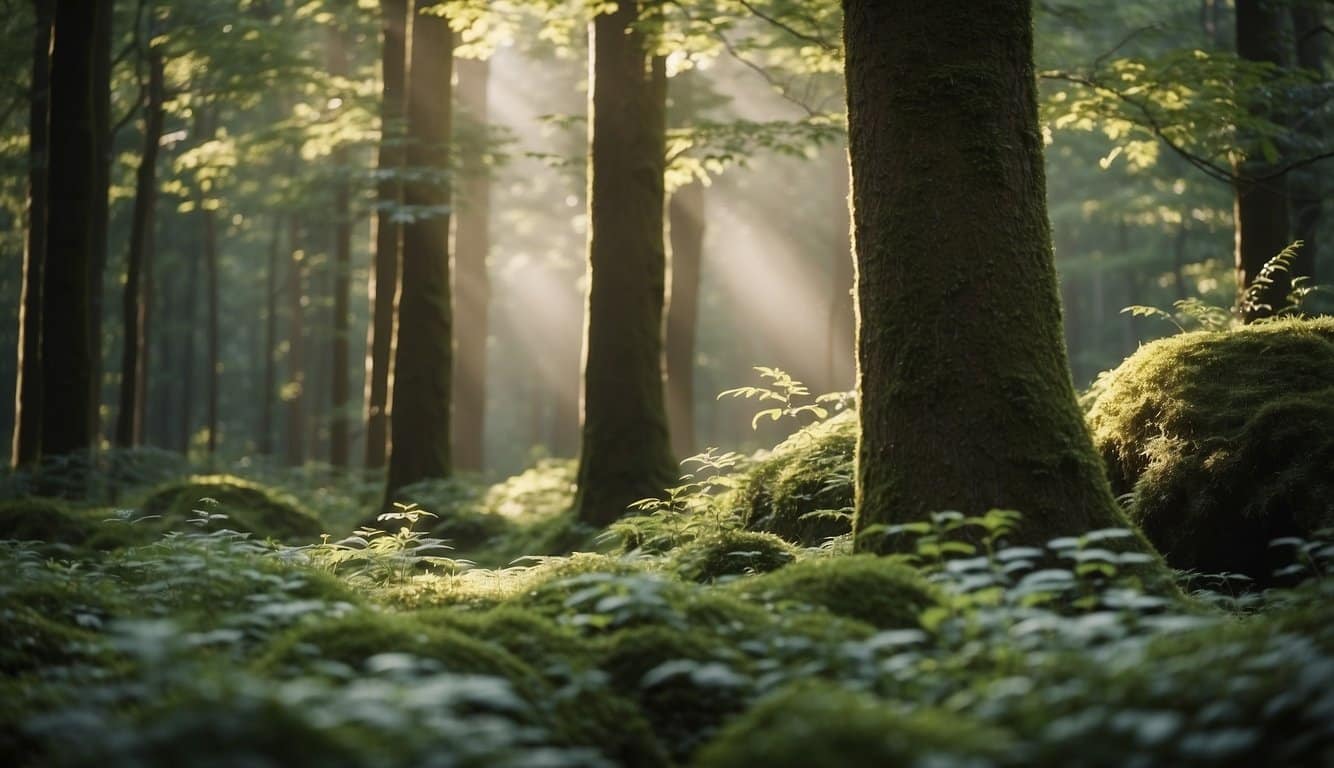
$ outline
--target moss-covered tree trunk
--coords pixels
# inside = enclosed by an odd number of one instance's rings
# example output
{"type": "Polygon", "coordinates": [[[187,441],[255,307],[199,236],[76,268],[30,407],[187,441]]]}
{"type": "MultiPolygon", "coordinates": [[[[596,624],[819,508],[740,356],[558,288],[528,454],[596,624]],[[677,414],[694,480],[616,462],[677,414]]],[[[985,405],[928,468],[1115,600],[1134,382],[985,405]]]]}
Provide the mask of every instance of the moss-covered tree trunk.
{"type": "Polygon", "coordinates": [[[449,145],[451,137],[451,92],[453,35],[445,18],[419,12],[432,4],[431,0],[416,0],[418,12],[413,19],[407,121],[409,139],[406,160],[415,175],[404,185],[405,203],[417,211],[413,220],[403,226],[403,247],[397,347],[394,368],[391,420],[393,440],[389,455],[386,501],[393,501],[402,487],[424,479],[447,477],[450,473],[450,424],[452,341],[449,260],[449,145]]]}
{"type": "MultiPolygon", "coordinates": [[[[490,206],[491,186],[487,164],[480,152],[470,152],[460,160],[462,192],[455,236],[455,255],[454,292],[456,305],[455,352],[457,359],[453,380],[454,464],[460,470],[481,472],[484,461],[484,444],[488,323],[490,284],[487,269],[487,259],[490,248],[490,206]]],[[[479,138],[483,136],[488,118],[489,65],[486,61],[462,60],[458,63],[458,103],[467,114],[479,138]]]]}
{"type": "Polygon", "coordinates": [[[364,464],[369,470],[384,467],[389,443],[389,388],[401,252],[401,226],[395,219],[394,207],[402,203],[402,185],[399,176],[403,163],[402,128],[406,90],[406,37],[409,26],[408,0],[381,0],[381,53],[382,75],[380,118],[381,134],[378,150],[377,210],[375,214],[375,246],[368,291],[371,304],[371,317],[368,330],[364,414],[366,433],[364,464]]]}
{"type": "MultiPolygon", "coordinates": [[[[1264,265],[1290,243],[1287,178],[1277,170],[1282,159],[1268,160],[1257,138],[1242,136],[1239,141],[1247,159],[1236,167],[1234,186],[1235,266],[1238,290],[1243,292],[1252,284],[1264,265]]],[[[1268,0],[1236,0],[1236,49],[1238,56],[1245,60],[1282,65],[1285,51],[1281,22],[1281,8],[1268,0]]],[[[1260,293],[1260,306],[1249,309],[1244,318],[1247,322],[1271,315],[1283,306],[1290,286],[1290,274],[1280,274],[1268,288],[1260,293]]],[[[1253,113],[1279,119],[1272,112],[1278,105],[1257,100],[1248,106],[1253,113]]]]}
{"type": "Polygon", "coordinates": [[[53,20],[55,8],[53,0],[33,0],[34,22],[32,42],[32,69],[29,106],[29,149],[27,229],[25,235],[19,312],[15,398],[15,418],[10,463],[16,467],[32,464],[40,458],[40,440],[42,420],[41,320],[42,314],[43,266],[46,258],[47,188],[49,161],[49,133],[51,49],[53,20]]]}
{"type": "MultiPolygon", "coordinates": [[[[857,279],[860,438],[857,449],[857,532],[874,525],[918,520],[939,509],[975,514],[994,508],[1020,509],[1026,517],[1014,540],[1034,543],[1059,535],[1124,524],[1078,409],[1067,363],[1047,212],[1041,135],[1037,123],[1030,0],[922,1],[912,0],[845,0],[845,41],[857,279]]],[[[883,546],[872,536],[858,541],[863,548],[883,546]]]]}
{"type": "Polygon", "coordinates": [[[664,60],[651,54],[651,43],[636,20],[656,3],[624,1],[613,12],[596,15],[591,25],[589,208],[589,287],[585,320],[582,437],[575,506],[580,521],[602,526],[623,515],[628,504],[645,497],[659,495],[676,474],[668,437],[663,374],[663,315],[665,284],[665,258],[663,236],[666,79],[664,60]]]}
{"type": "Polygon", "coordinates": [[[670,300],[667,311],[666,358],[667,384],[667,404],[672,448],[678,457],[696,454],[694,369],[699,305],[699,296],[705,227],[705,200],[703,184],[696,180],[672,192],[668,208],[671,260],[670,300]]]}
{"type": "Polygon", "coordinates": [[[42,360],[43,401],[40,443],[45,456],[85,455],[95,441],[94,382],[96,367],[92,315],[97,243],[97,223],[106,204],[105,190],[99,191],[104,112],[99,109],[97,65],[98,34],[107,24],[108,6],[101,2],[87,4],[57,3],[51,70],[50,147],[47,224],[47,252],[43,271],[42,360]]]}

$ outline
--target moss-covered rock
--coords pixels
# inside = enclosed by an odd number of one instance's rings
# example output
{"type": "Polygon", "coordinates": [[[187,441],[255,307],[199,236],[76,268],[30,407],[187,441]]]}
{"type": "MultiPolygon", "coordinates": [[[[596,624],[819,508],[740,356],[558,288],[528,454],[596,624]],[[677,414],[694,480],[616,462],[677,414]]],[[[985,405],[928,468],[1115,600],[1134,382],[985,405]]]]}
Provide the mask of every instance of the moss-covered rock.
{"type": "Polygon", "coordinates": [[[192,527],[188,521],[195,517],[195,510],[225,514],[228,518],[215,526],[251,533],[261,538],[272,538],[291,543],[306,543],[320,535],[324,529],[318,519],[300,507],[296,500],[262,485],[229,475],[194,476],[185,481],[161,487],[147,498],[142,505],[143,514],[161,516],[160,524],[174,530],[186,530],[192,527]]]}
{"type": "Polygon", "coordinates": [[[853,504],[853,467],[858,428],[855,412],[847,411],[796,432],[744,473],[740,485],[719,500],[726,508],[739,511],[748,529],[770,532],[790,541],[808,546],[820,544],[826,538],[846,533],[851,529],[849,520],[840,516],[810,516],[814,512],[825,510],[837,511],[850,509],[853,504]]]}
{"type": "Polygon", "coordinates": [[[751,573],[764,573],[776,570],[794,561],[796,557],[796,548],[777,535],[762,532],[733,530],[719,532],[696,539],[674,550],[671,557],[673,569],[685,579],[709,583],[722,577],[751,573]]]}
{"type": "Polygon", "coordinates": [[[1286,554],[1268,547],[1270,540],[1286,536],[1303,536],[1334,524],[1334,318],[1265,322],[1227,333],[1191,332],[1149,343],[1098,382],[1090,396],[1089,423],[1116,492],[1134,492],[1132,518],[1173,567],[1208,572],[1240,572],[1265,583],[1286,554]]]}
{"type": "Polygon", "coordinates": [[[695,764],[701,768],[723,768],[837,766],[848,768],[919,765],[986,765],[1003,753],[1006,740],[1003,733],[971,723],[957,716],[927,709],[895,710],[869,694],[842,689],[830,683],[806,682],[786,688],[765,699],[724,729],[715,740],[702,750],[695,764]]]}
{"type": "Polygon", "coordinates": [[[922,611],[939,603],[936,591],[913,569],[873,555],[855,555],[812,558],[800,561],[775,572],[732,582],[727,588],[746,598],[781,609],[806,606],[822,608],[837,615],[861,621],[881,629],[918,628],[922,611]]]}

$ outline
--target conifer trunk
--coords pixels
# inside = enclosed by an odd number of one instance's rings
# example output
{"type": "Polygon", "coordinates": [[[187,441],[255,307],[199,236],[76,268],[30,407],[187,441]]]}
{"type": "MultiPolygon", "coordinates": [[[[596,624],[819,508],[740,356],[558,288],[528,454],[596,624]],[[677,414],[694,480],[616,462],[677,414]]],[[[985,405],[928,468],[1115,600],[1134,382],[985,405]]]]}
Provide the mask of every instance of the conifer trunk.
{"type": "Polygon", "coordinates": [[[304,408],[304,390],[305,378],[304,357],[303,294],[304,252],[300,247],[301,221],[293,214],[289,219],[288,230],[289,259],[287,281],[288,331],[287,379],[283,395],[286,405],[286,439],[285,462],[290,467],[302,467],[305,462],[305,444],[306,432],[304,408]]]}
{"type": "MultiPolygon", "coordinates": [[[[1043,543],[1055,536],[1124,524],[1078,409],[1067,363],[1045,197],[1042,139],[1038,130],[1030,0],[954,0],[926,3],[910,0],[845,0],[845,40],[857,278],[860,437],[857,452],[857,532],[875,525],[917,521],[940,509],[977,515],[995,507],[1021,510],[1025,520],[1012,542],[1043,543]]],[[[861,549],[890,548],[898,538],[858,540],[861,549]]]]}
{"type": "Polygon", "coordinates": [[[611,13],[597,14],[591,25],[591,35],[588,290],[585,324],[581,446],[575,507],[579,521],[600,527],[616,520],[636,500],[660,494],[676,475],[669,441],[663,377],[663,317],[665,285],[665,258],[663,238],[666,80],[664,59],[654,56],[642,25],[636,25],[641,9],[654,9],[657,3],[625,0],[611,13]]]}
{"type": "Polygon", "coordinates": [[[694,377],[700,282],[705,230],[705,200],[703,183],[696,180],[672,192],[668,208],[671,261],[670,298],[667,311],[666,358],[669,429],[674,453],[678,456],[691,456],[697,452],[695,429],[695,392],[694,377]]]}
{"type": "Polygon", "coordinates": [[[196,367],[195,352],[198,288],[199,256],[188,248],[185,253],[188,264],[185,284],[183,288],[184,310],[181,328],[182,338],[182,349],[179,410],[181,419],[178,425],[178,448],[182,454],[188,457],[192,446],[194,422],[195,371],[196,367]]]}
{"type": "Polygon", "coordinates": [[[261,455],[272,456],[274,452],[274,428],[275,396],[277,390],[276,361],[278,301],[279,286],[277,278],[281,237],[281,218],[275,215],[270,245],[266,275],[265,300],[265,326],[263,348],[264,361],[258,448],[261,455]]]}
{"type": "MultiPolygon", "coordinates": [[[[1317,279],[1316,267],[1319,261],[1322,208],[1325,197],[1324,167],[1319,163],[1294,171],[1291,180],[1293,237],[1303,241],[1294,270],[1296,274],[1310,276],[1313,282],[1317,279]]],[[[1319,78],[1324,78],[1325,47],[1331,32],[1322,22],[1319,6],[1313,1],[1294,5],[1291,10],[1293,32],[1296,44],[1296,66],[1319,78]]],[[[1299,117],[1298,132],[1305,136],[1311,146],[1323,146],[1325,131],[1320,109],[1310,109],[1299,117]]]]}
{"type": "MultiPolygon", "coordinates": [[[[481,154],[470,153],[459,161],[462,192],[455,236],[454,276],[455,316],[455,353],[453,426],[454,430],[453,458],[456,469],[477,472],[483,470],[486,392],[488,321],[490,290],[487,262],[490,246],[490,185],[489,170],[481,154]]],[[[474,122],[479,136],[484,134],[488,118],[489,63],[485,61],[459,60],[457,102],[474,122]]]]}
{"type": "Polygon", "coordinates": [[[451,138],[451,92],[453,35],[445,17],[420,13],[432,0],[417,0],[417,14],[413,20],[407,121],[409,137],[406,164],[422,175],[403,185],[405,203],[427,213],[404,225],[398,336],[394,368],[391,421],[393,441],[389,456],[385,503],[394,501],[400,488],[421,480],[448,477],[451,468],[450,431],[452,341],[449,263],[449,145],[451,138]]]}
{"type": "Polygon", "coordinates": [[[91,368],[89,390],[92,438],[94,447],[100,442],[101,426],[104,282],[109,246],[109,212],[110,171],[113,149],[113,138],[111,124],[111,87],[113,16],[113,0],[91,0],[97,9],[91,11],[86,0],[80,4],[88,12],[94,12],[97,18],[93,54],[93,113],[96,121],[94,131],[97,158],[92,179],[95,202],[91,220],[93,243],[89,294],[90,305],[88,314],[91,368]]]}
{"type": "Polygon", "coordinates": [[[378,149],[377,210],[375,216],[375,246],[368,290],[371,303],[371,318],[368,330],[365,391],[365,410],[366,438],[364,462],[367,469],[378,469],[384,466],[390,439],[388,411],[401,251],[401,227],[390,208],[402,203],[402,185],[398,175],[403,164],[402,129],[406,91],[406,37],[409,26],[408,0],[381,0],[382,68],[381,111],[381,138],[378,149]]]}
{"type": "MultiPolygon", "coordinates": [[[[335,219],[333,269],[332,336],[330,354],[331,410],[329,463],[336,468],[345,468],[349,462],[349,424],[350,392],[349,388],[350,348],[350,283],[352,224],[350,183],[344,175],[351,156],[348,149],[340,146],[333,154],[332,161],[339,176],[334,191],[334,214],[335,219]]],[[[346,45],[343,32],[331,33],[330,48],[330,73],[339,76],[346,76],[348,69],[346,45]]]]}

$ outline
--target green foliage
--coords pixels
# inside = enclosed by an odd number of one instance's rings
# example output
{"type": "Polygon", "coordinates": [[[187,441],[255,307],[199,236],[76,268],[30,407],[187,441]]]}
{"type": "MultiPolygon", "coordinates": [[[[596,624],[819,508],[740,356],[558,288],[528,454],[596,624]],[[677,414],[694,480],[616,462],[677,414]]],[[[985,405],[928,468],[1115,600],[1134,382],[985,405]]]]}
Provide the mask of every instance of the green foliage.
{"type": "Polygon", "coordinates": [[[1266,544],[1283,536],[1303,536],[1334,523],[1334,441],[1327,426],[1334,423],[1334,318],[1307,320],[1275,320],[1224,333],[1186,333],[1148,344],[1100,381],[1091,394],[1090,426],[1117,493],[1134,493],[1130,516],[1174,567],[1211,573],[1229,571],[1265,582],[1280,563],[1266,544]]]}
{"type": "Polygon", "coordinates": [[[725,530],[714,534],[702,536],[672,551],[672,568],[684,578],[695,581],[710,582],[725,577],[753,573],[766,573],[786,566],[796,560],[796,548],[781,538],[768,533],[736,530],[725,530]]]}
{"type": "Polygon", "coordinates": [[[922,612],[940,602],[935,590],[915,570],[880,557],[869,555],[816,557],[798,562],[775,572],[737,581],[729,588],[744,597],[775,608],[822,608],[834,614],[862,621],[881,629],[920,628],[922,612]]]}
{"type": "Polygon", "coordinates": [[[404,521],[395,533],[371,528],[360,528],[352,535],[336,542],[330,542],[327,537],[320,543],[303,549],[311,564],[335,574],[341,569],[346,579],[354,583],[361,582],[376,586],[393,583],[402,584],[410,580],[420,569],[429,568],[451,573],[470,565],[465,561],[458,561],[443,555],[451,548],[442,540],[415,529],[420,519],[435,516],[413,505],[396,503],[396,511],[380,514],[377,519],[383,522],[404,521]]]}
{"type": "Polygon", "coordinates": [[[149,495],[140,507],[143,514],[157,517],[161,526],[177,530],[194,516],[196,510],[220,511],[227,516],[227,525],[239,531],[252,533],[263,538],[272,538],[290,543],[300,543],[317,538],[323,526],[314,516],[299,507],[296,500],[259,484],[230,475],[202,475],[161,487],[149,495]]]}

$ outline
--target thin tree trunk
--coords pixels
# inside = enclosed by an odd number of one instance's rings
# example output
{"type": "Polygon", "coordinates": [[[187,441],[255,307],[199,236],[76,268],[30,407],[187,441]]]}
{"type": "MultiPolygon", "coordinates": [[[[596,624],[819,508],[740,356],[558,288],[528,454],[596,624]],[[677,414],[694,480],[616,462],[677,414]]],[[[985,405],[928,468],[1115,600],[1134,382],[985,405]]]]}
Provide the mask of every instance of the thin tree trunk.
{"type": "Polygon", "coordinates": [[[575,506],[579,521],[601,527],[619,518],[633,501],[658,494],[677,476],[668,431],[663,378],[663,314],[665,295],[665,258],[663,238],[666,86],[665,60],[652,54],[653,45],[639,21],[641,7],[656,10],[657,2],[622,1],[613,12],[596,15],[591,24],[590,148],[589,173],[589,289],[585,322],[582,439],[575,506]]]}
{"type": "MultiPolygon", "coordinates": [[[[333,154],[332,161],[338,176],[334,191],[334,219],[332,335],[330,353],[331,410],[329,463],[336,468],[344,468],[349,464],[350,352],[350,283],[352,224],[350,184],[345,176],[351,154],[347,148],[341,146],[333,154]]],[[[330,34],[329,72],[336,76],[346,76],[348,69],[346,46],[343,33],[339,31],[330,34]]]]}
{"type": "Polygon", "coordinates": [[[674,453],[678,456],[691,456],[698,450],[695,429],[695,358],[700,284],[705,228],[705,201],[703,184],[696,180],[672,192],[668,208],[671,262],[670,300],[668,304],[666,343],[667,399],[670,434],[674,453]]]}
{"type": "Polygon", "coordinates": [[[834,238],[830,253],[831,259],[831,289],[826,343],[825,390],[829,392],[844,392],[854,387],[855,371],[855,322],[852,293],[854,278],[849,201],[850,184],[847,153],[840,150],[836,155],[835,168],[835,213],[833,225],[834,238]]]}
{"type": "Polygon", "coordinates": [[[142,437],[142,381],[146,372],[142,362],[147,353],[145,338],[147,314],[151,299],[148,282],[149,266],[154,246],[155,208],[157,196],[156,164],[164,120],[164,99],[163,64],[160,51],[151,48],[148,55],[149,81],[147,103],[144,110],[145,125],[143,150],[136,180],[136,191],[122,300],[123,335],[119,407],[114,442],[118,447],[127,448],[140,444],[142,437]]]}
{"type": "Polygon", "coordinates": [[[34,0],[34,15],[29,131],[28,223],[25,242],[18,330],[15,420],[10,463],[17,468],[38,462],[41,454],[42,400],[42,316],[43,266],[46,258],[47,218],[47,190],[49,159],[49,117],[51,105],[51,52],[54,0],[34,0]]]}
{"type": "Polygon", "coordinates": [[[450,429],[452,342],[449,260],[449,145],[451,137],[451,91],[453,35],[446,18],[420,13],[432,0],[417,0],[417,14],[413,20],[407,121],[409,137],[407,166],[430,175],[405,184],[405,204],[421,209],[437,209],[434,214],[419,217],[404,226],[399,327],[393,382],[391,425],[393,444],[390,452],[385,502],[393,502],[401,488],[421,480],[447,477],[451,472],[450,429]]]}
{"type": "MultiPolygon", "coordinates": [[[[1293,238],[1303,241],[1294,270],[1294,274],[1309,276],[1313,283],[1317,275],[1316,268],[1319,261],[1319,235],[1324,194],[1324,171],[1321,165],[1315,164],[1293,173],[1291,181],[1293,238]]],[[[1292,25],[1296,44],[1296,65],[1323,80],[1325,47],[1330,30],[1322,24],[1319,6],[1312,2],[1294,5],[1291,10],[1292,25]]],[[[1325,132],[1321,117],[1322,111],[1314,107],[1301,115],[1298,130],[1311,147],[1322,146],[1325,132]]]]}
{"type": "Polygon", "coordinates": [[[206,208],[202,211],[203,223],[203,253],[206,271],[207,311],[207,368],[206,372],[207,400],[207,438],[206,451],[210,462],[216,453],[219,437],[219,395],[222,370],[220,354],[219,324],[220,320],[220,282],[217,246],[216,209],[206,208]]]}
{"type": "MultiPolygon", "coordinates": [[[[1030,0],[925,3],[914,0],[845,0],[846,71],[857,265],[860,436],[856,461],[857,533],[882,525],[923,520],[930,512],[953,509],[972,516],[994,508],[1021,510],[1024,520],[1010,542],[1042,545],[1055,536],[1126,524],[1112,495],[1076,402],[1066,358],[1046,201],[1042,141],[1038,128],[1030,0]]],[[[900,537],[859,536],[857,547],[883,551],[910,545],[900,537]]]]}
{"type": "Polygon", "coordinates": [[[388,416],[401,256],[401,225],[394,220],[394,208],[402,203],[402,183],[398,175],[403,165],[402,130],[406,91],[406,36],[410,23],[407,0],[381,0],[382,28],[382,47],[381,140],[379,145],[378,170],[380,178],[377,188],[378,207],[375,217],[375,250],[368,289],[371,305],[371,318],[368,330],[365,393],[365,416],[366,430],[365,465],[369,470],[384,467],[390,438],[388,416]]]}
{"type": "Polygon", "coordinates": [[[180,406],[181,421],[179,425],[178,448],[188,458],[192,446],[194,422],[194,383],[196,363],[195,358],[195,331],[197,312],[199,258],[197,254],[187,251],[186,256],[188,261],[186,283],[183,288],[184,298],[184,323],[182,327],[183,345],[181,365],[180,406]]]}
{"type": "Polygon", "coordinates": [[[305,447],[306,430],[304,408],[304,386],[305,374],[304,363],[303,290],[304,252],[300,249],[301,221],[294,215],[289,219],[288,238],[290,253],[287,283],[288,312],[289,316],[287,382],[284,388],[287,415],[286,444],[286,465],[300,468],[305,462],[305,447]]]}
{"type": "Polygon", "coordinates": [[[276,367],[275,357],[277,340],[278,296],[279,289],[277,276],[281,238],[281,217],[275,216],[266,272],[264,361],[262,403],[258,445],[261,455],[272,456],[274,451],[273,437],[274,429],[275,394],[277,390],[276,367]]]}
{"type": "Polygon", "coordinates": [[[101,426],[104,281],[109,245],[109,196],[111,163],[114,149],[111,128],[111,54],[113,27],[113,0],[94,0],[98,7],[93,70],[94,83],[93,102],[96,123],[97,161],[94,178],[96,201],[91,221],[93,240],[90,285],[89,329],[91,370],[89,396],[94,448],[100,442],[101,426]]]}
{"type": "MultiPolygon", "coordinates": [[[[453,426],[454,430],[453,458],[457,469],[479,473],[483,469],[486,391],[487,343],[489,333],[488,314],[490,290],[487,262],[490,246],[490,184],[489,169],[480,153],[470,152],[460,160],[462,192],[455,236],[454,292],[457,309],[455,313],[455,353],[453,426]]],[[[458,86],[457,101],[475,125],[479,136],[484,136],[488,115],[489,64],[485,61],[459,60],[458,65],[458,86]]]]}

